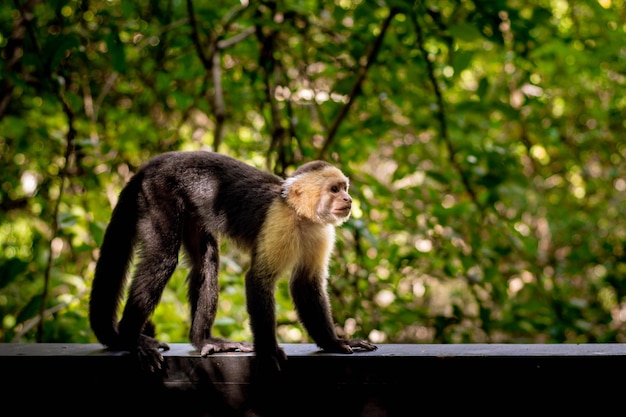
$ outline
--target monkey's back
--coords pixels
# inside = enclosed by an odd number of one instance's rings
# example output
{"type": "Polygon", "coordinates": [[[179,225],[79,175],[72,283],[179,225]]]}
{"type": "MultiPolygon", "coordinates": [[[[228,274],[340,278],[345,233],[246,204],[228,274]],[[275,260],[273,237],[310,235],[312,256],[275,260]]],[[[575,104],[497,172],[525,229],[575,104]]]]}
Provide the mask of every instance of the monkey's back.
{"type": "Polygon", "coordinates": [[[136,177],[141,178],[142,184],[139,201],[140,211],[149,210],[157,204],[169,216],[183,216],[186,222],[199,222],[198,226],[210,233],[217,233],[228,236],[243,246],[250,248],[258,235],[271,203],[280,197],[282,178],[261,170],[226,155],[212,152],[193,151],[191,152],[170,152],[159,155],[150,160],[141,168],[136,177]]]}

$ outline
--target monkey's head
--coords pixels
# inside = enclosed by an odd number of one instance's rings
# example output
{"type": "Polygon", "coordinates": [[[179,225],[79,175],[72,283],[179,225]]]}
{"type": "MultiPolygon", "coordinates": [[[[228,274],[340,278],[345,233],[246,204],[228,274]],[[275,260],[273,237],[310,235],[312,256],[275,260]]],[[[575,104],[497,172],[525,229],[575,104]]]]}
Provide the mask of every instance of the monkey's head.
{"type": "Polygon", "coordinates": [[[288,178],[283,182],[281,195],[292,208],[301,216],[317,223],[339,225],[346,221],[350,217],[352,200],[348,193],[349,179],[338,169],[329,163],[321,161],[312,161],[301,166],[288,178]]]}

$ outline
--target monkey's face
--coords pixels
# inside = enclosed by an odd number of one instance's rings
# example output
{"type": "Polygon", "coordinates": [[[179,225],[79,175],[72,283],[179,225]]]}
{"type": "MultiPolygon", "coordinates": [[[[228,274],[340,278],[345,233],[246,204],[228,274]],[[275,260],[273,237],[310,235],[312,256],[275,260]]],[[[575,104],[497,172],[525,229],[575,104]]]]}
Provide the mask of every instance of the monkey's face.
{"type": "Polygon", "coordinates": [[[348,193],[349,181],[337,168],[330,166],[325,166],[320,169],[307,171],[293,176],[284,181],[282,195],[290,206],[301,216],[317,223],[339,225],[346,221],[350,217],[352,200],[348,193]]]}
{"type": "Polygon", "coordinates": [[[317,209],[317,214],[324,222],[336,225],[340,225],[350,217],[351,211],[352,199],[348,192],[348,184],[347,179],[339,177],[330,177],[324,184],[320,194],[319,203],[317,209]]]}

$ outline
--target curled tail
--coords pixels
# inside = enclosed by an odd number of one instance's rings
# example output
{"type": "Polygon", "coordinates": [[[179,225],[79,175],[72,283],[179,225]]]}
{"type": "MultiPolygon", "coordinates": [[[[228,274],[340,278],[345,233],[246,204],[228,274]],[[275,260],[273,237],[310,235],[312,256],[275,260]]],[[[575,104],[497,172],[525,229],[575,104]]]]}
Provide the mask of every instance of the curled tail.
{"type": "Polygon", "coordinates": [[[141,173],[137,173],[129,182],[120,193],[118,202],[113,211],[109,225],[107,226],[96,267],[90,298],[89,313],[90,325],[98,340],[105,346],[112,347],[119,345],[118,322],[117,311],[120,304],[126,279],[127,270],[133,255],[138,217],[138,208],[137,201],[141,186],[141,173]]]}

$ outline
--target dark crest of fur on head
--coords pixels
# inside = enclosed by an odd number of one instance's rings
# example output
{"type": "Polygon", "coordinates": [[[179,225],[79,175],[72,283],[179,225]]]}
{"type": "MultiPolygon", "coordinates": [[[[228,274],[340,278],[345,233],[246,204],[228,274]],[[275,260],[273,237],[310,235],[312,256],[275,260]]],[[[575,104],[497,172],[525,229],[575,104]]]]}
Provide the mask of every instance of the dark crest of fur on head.
{"type": "Polygon", "coordinates": [[[297,169],[287,178],[283,181],[282,185],[281,196],[286,200],[292,186],[304,176],[309,173],[322,171],[329,168],[336,169],[333,165],[327,162],[317,160],[306,163],[302,165],[297,169]]]}
{"type": "Polygon", "coordinates": [[[312,161],[307,163],[306,163],[298,168],[291,176],[296,176],[308,172],[318,171],[328,167],[333,166],[329,163],[324,161],[312,161]]]}

